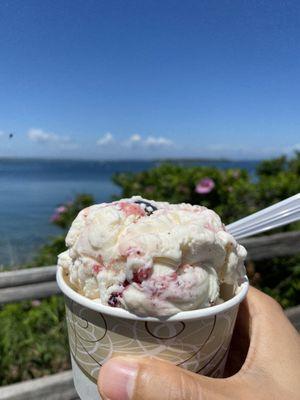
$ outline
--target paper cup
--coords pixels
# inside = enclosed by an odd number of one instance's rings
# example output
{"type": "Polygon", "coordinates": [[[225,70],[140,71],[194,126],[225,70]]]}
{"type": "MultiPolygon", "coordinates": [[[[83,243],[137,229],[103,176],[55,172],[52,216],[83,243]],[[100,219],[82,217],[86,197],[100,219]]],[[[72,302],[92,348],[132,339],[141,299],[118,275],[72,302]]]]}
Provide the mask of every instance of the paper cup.
{"type": "Polygon", "coordinates": [[[82,400],[101,400],[96,384],[100,368],[111,357],[117,355],[153,356],[170,361],[179,366],[200,374],[219,378],[223,374],[233,330],[239,305],[246,295],[249,285],[246,275],[237,293],[234,297],[221,304],[204,309],[182,312],[164,320],[150,317],[142,318],[123,309],[104,306],[77,293],[65,282],[62,268],[58,268],[57,275],[57,281],[60,288],[65,295],[67,323],[74,380],[75,387],[82,400]]]}

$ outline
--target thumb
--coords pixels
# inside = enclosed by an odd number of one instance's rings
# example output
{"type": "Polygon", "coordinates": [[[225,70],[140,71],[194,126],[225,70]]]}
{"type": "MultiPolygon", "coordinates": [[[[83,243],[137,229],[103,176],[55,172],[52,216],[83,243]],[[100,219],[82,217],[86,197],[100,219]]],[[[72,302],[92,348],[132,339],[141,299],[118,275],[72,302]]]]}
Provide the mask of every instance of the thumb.
{"type": "Polygon", "coordinates": [[[202,399],[209,400],[224,400],[228,399],[232,400],[237,399],[240,393],[245,393],[245,387],[242,388],[239,380],[234,377],[220,380],[197,375],[176,366],[168,362],[149,357],[145,358],[121,357],[116,357],[111,359],[101,368],[98,383],[98,387],[102,397],[106,400],[198,400],[202,399]]]}

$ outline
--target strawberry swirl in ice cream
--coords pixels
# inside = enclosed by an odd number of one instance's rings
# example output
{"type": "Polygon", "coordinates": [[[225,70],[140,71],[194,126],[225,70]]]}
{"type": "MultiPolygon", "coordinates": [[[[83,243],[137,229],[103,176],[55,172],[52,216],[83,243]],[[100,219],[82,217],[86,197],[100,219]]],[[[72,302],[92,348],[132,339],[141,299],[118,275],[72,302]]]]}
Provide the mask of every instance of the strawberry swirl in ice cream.
{"type": "Polygon", "coordinates": [[[64,270],[67,282],[79,293],[104,305],[123,308],[140,316],[169,316],[178,312],[208,307],[222,301],[220,297],[220,285],[227,283],[237,288],[245,274],[244,261],[247,251],[227,232],[218,215],[213,211],[201,206],[186,204],[172,204],[143,199],[137,196],[129,199],[123,199],[117,202],[94,205],[81,211],[73,222],[66,239],[67,250],[59,255],[58,263],[64,270]]]}

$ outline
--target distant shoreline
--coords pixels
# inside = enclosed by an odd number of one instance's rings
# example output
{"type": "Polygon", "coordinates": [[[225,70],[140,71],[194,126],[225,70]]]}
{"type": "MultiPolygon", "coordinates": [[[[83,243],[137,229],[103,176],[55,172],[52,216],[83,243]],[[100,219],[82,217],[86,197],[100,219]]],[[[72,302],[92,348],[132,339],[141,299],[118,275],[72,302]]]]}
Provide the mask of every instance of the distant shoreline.
{"type": "Polygon", "coordinates": [[[249,162],[255,162],[257,163],[262,161],[265,159],[240,159],[218,158],[194,158],[196,157],[188,158],[177,158],[139,159],[87,159],[65,158],[50,158],[28,157],[0,157],[0,161],[11,161],[16,162],[21,161],[34,161],[47,162],[51,161],[70,162],[84,162],[110,163],[127,162],[133,163],[150,162],[148,163],[159,162],[214,162],[238,163],[249,162]]]}

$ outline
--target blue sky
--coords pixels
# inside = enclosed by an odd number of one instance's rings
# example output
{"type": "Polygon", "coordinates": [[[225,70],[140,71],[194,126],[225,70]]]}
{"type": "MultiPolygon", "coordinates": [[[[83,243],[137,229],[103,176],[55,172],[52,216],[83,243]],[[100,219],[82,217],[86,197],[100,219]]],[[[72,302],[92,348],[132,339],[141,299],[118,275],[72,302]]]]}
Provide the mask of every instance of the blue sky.
{"type": "Polygon", "coordinates": [[[178,156],[248,158],[263,158],[300,148],[300,5],[299,1],[204,0],[198,1],[72,0],[55,1],[43,0],[11,0],[0,2],[0,156],[87,158],[100,159],[173,157],[178,156]],[[9,132],[14,132],[14,138],[8,139],[9,132]]]}

